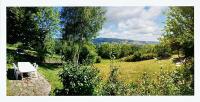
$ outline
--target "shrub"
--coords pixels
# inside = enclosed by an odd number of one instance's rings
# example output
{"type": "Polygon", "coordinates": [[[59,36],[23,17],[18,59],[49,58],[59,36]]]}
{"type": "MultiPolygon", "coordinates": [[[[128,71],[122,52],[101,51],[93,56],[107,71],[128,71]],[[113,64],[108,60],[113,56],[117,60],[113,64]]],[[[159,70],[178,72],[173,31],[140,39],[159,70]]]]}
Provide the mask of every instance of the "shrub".
{"type": "Polygon", "coordinates": [[[139,61],[152,59],[157,55],[153,53],[140,54],[142,53],[140,52],[135,52],[134,54],[124,58],[122,58],[122,61],[131,62],[139,61]]]}
{"type": "Polygon", "coordinates": [[[95,91],[97,95],[113,95],[111,96],[116,95],[126,95],[127,93],[127,88],[125,84],[117,79],[118,75],[118,69],[116,65],[115,67],[113,60],[115,59],[115,55],[113,54],[110,55],[111,61],[111,62],[110,66],[111,70],[107,81],[105,83],[101,84],[99,88],[95,91]]]}
{"type": "Polygon", "coordinates": [[[111,59],[110,56],[111,53],[115,55],[116,58],[119,58],[120,56],[121,51],[120,46],[120,44],[105,43],[103,44],[101,44],[98,49],[98,53],[100,57],[101,56],[103,58],[107,59],[111,59]]]}
{"type": "Polygon", "coordinates": [[[54,46],[55,52],[56,54],[60,54],[62,50],[62,43],[60,39],[55,39],[55,45],[57,46],[54,46]]]}
{"type": "Polygon", "coordinates": [[[130,87],[131,89],[131,95],[152,95],[152,92],[156,89],[152,88],[155,86],[152,85],[150,76],[145,72],[144,72],[141,78],[140,77],[136,83],[131,83],[130,87]]]}
{"type": "Polygon", "coordinates": [[[120,58],[125,57],[132,54],[139,49],[138,48],[138,47],[134,45],[128,44],[122,44],[121,47],[120,58]]]}
{"type": "Polygon", "coordinates": [[[161,45],[156,45],[155,48],[156,52],[155,50],[156,53],[158,58],[167,58],[171,56],[171,52],[170,48],[169,48],[165,46],[160,44],[161,45]]]}
{"type": "Polygon", "coordinates": [[[12,56],[9,52],[7,55],[7,63],[10,64],[15,62],[14,59],[13,54],[12,56]]]}
{"type": "Polygon", "coordinates": [[[98,56],[96,52],[96,50],[94,46],[89,44],[84,44],[81,50],[79,58],[79,62],[82,63],[88,63],[89,64],[97,62],[96,61],[97,56],[98,56]]]}
{"type": "Polygon", "coordinates": [[[189,82],[186,78],[183,73],[177,70],[172,72],[167,72],[162,70],[162,68],[161,67],[160,74],[152,76],[146,73],[143,73],[142,77],[138,79],[139,80],[135,83],[133,83],[130,85],[131,95],[193,95],[194,93],[193,87],[191,87],[191,79],[189,82]],[[151,78],[153,77],[157,77],[157,79],[151,78]]]}
{"type": "Polygon", "coordinates": [[[98,51],[98,55],[102,57],[102,58],[109,59],[110,59],[111,48],[111,44],[107,43],[105,43],[100,45],[99,44],[98,51]]]}
{"type": "Polygon", "coordinates": [[[143,60],[147,60],[152,59],[157,56],[156,55],[155,53],[148,53],[146,54],[141,54],[140,58],[141,57],[140,59],[143,60]]]}
{"type": "Polygon", "coordinates": [[[110,73],[108,80],[106,82],[102,84],[97,94],[98,95],[109,95],[113,96],[114,94],[114,96],[119,95],[126,95],[127,93],[127,88],[125,84],[117,79],[118,73],[118,68],[117,68],[113,66],[110,73]]]}
{"type": "Polygon", "coordinates": [[[99,56],[97,56],[96,61],[96,63],[101,63],[101,57],[99,56]]]}
{"type": "Polygon", "coordinates": [[[174,84],[179,88],[181,96],[182,95],[194,95],[194,64],[193,59],[188,62],[186,63],[185,64],[182,68],[178,69],[171,74],[171,77],[175,78],[174,79],[174,84]]]}
{"type": "MultiPolygon", "coordinates": [[[[79,63],[81,64],[85,63],[89,64],[97,62],[96,61],[97,54],[96,51],[95,46],[91,44],[83,44],[83,46],[81,46],[79,56],[79,63]]],[[[63,50],[63,53],[65,57],[65,61],[69,61],[68,60],[72,61],[73,60],[73,56],[76,52],[77,54],[78,45],[70,46],[66,44],[63,50]]]]}
{"type": "Polygon", "coordinates": [[[93,95],[94,90],[97,85],[98,85],[99,81],[99,71],[97,69],[90,66],[76,65],[74,65],[70,63],[69,63],[65,65],[64,66],[63,70],[60,74],[60,79],[63,85],[63,89],[56,89],[55,92],[56,95],[93,95]]]}
{"type": "Polygon", "coordinates": [[[107,59],[111,59],[110,56],[111,53],[115,54],[116,59],[117,59],[128,56],[128,55],[132,54],[139,49],[139,47],[134,45],[128,44],[124,44],[108,43],[104,43],[97,46],[98,51],[98,55],[102,57],[103,58],[107,59]]]}
{"type": "Polygon", "coordinates": [[[72,46],[69,45],[71,44],[65,43],[64,42],[62,50],[62,54],[64,58],[65,61],[69,61],[68,60],[72,61],[74,53],[76,48],[75,47],[77,46],[72,47],[72,46]]]}

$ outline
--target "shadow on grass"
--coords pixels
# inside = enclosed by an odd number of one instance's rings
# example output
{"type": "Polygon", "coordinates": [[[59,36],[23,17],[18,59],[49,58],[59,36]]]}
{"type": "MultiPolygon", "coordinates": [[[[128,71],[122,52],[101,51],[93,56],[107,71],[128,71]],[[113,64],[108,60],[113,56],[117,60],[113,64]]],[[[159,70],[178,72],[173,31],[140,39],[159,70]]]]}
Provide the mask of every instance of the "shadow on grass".
{"type": "MultiPolygon", "coordinates": [[[[14,69],[9,68],[7,71],[7,79],[10,80],[17,80],[14,75],[14,69]]],[[[21,80],[21,78],[22,77],[18,76],[18,80],[21,80]]]]}
{"type": "Polygon", "coordinates": [[[173,63],[182,62],[184,59],[184,57],[178,57],[180,58],[175,58],[171,61],[173,61],[173,63]]]}
{"type": "Polygon", "coordinates": [[[35,56],[29,55],[28,53],[20,54],[16,53],[16,50],[7,49],[7,57],[8,55],[12,56],[15,62],[36,62],[40,60],[35,56]]]}
{"type": "Polygon", "coordinates": [[[42,63],[38,65],[44,68],[53,70],[58,68],[63,64],[61,63],[42,63]]]}

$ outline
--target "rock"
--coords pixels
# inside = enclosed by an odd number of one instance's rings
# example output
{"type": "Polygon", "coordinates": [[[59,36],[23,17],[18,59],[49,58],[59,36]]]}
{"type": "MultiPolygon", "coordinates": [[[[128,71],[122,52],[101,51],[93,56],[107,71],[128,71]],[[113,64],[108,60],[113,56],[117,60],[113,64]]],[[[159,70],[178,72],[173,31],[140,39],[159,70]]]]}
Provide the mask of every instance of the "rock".
{"type": "Polygon", "coordinates": [[[38,72],[38,76],[37,80],[36,78],[26,78],[22,80],[11,80],[11,84],[10,89],[11,87],[12,92],[11,96],[48,96],[51,90],[51,86],[47,80],[40,74],[38,72]]]}

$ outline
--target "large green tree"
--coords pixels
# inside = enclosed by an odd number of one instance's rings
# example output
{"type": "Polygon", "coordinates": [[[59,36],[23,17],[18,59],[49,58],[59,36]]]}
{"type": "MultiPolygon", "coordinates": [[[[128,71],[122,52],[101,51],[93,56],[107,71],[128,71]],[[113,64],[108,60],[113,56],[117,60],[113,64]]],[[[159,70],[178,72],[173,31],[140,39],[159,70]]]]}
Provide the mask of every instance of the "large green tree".
{"type": "Polygon", "coordinates": [[[33,39],[37,40],[37,33],[36,31],[40,29],[38,28],[37,27],[35,19],[34,21],[35,15],[38,11],[36,8],[29,8],[13,7],[9,8],[7,8],[7,41],[9,44],[13,44],[17,42],[22,42],[23,44],[23,46],[27,46],[27,47],[35,44],[34,40],[33,39]]]}
{"type": "Polygon", "coordinates": [[[58,8],[42,7],[11,7],[7,8],[7,41],[9,44],[13,44],[19,42],[21,42],[24,49],[28,49],[37,51],[38,52],[38,56],[41,61],[43,61],[45,56],[48,54],[52,54],[53,53],[54,43],[54,37],[53,39],[54,34],[58,32],[59,28],[60,19],[59,14],[58,8]]]}
{"type": "Polygon", "coordinates": [[[56,37],[55,35],[59,32],[60,28],[60,24],[59,26],[60,20],[60,16],[58,8],[45,7],[43,8],[39,8],[39,12],[36,13],[37,17],[36,22],[37,20],[37,25],[40,29],[41,33],[39,33],[40,35],[38,36],[40,40],[37,41],[37,44],[36,49],[38,53],[38,56],[40,56],[40,59],[43,60],[45,56],[50,57],[54,54],[55,50],[55,37],[56,37]]]}
{"type": "Polygon", "coordinates": [[[185,56],[186,57],[190,57],[194,56],[194,9],[195,8],[187,6],[189,7],[170,7],[166,14],[167,16],[166,24],[164,29],[165,33],[163,40],[165,44],[167,44],[174,50],[182,51],[185,56]]]}
{"type": "Polygon", "coordinates": [[[194,86],[194,7],[186,6],[188,7],[170,7],[167,13],[167,19],[165,29],[165,34],[162,40],[161,41],[165,44],[170,46],[172,50],[178,50],[178,52],[181,51],[185,58],[186,58],[184,66],[180,71],[179,74],[180,72],[183,76],[183,79],[187,81],[183,85],[187,86],[187,88],[183,87],[182,86],[181,90],[183,93],[184,94],[193,94],[194,86]],[[190,85],[189,87],[187,84],[188,82],[190,85]]]}
{"type": "Polygon", "coordinates": [[[61,18],[63,26],[63,36],[62,34],[63,41],[68,48],[68,50],[70,45],[71,47],[71,59],[67,59],[70,60],[71,60],[75,63],[78,64],[81,49],[83,45],[84,44],[91,41],[92,39],[93,38],[97,36],[99,30],[102,29],[102,26],[105,20],[105,9],[104,9],[100,7],[66,7],[62,9],[61,12],[62,17],[61,18]]]}

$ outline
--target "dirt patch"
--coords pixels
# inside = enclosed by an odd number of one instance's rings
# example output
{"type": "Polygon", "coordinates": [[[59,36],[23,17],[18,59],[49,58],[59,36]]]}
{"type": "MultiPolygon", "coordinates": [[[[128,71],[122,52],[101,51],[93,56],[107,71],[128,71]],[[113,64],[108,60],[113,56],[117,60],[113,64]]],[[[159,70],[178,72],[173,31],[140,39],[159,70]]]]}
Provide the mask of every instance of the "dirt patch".
{"type": "Polygon", "coordinates": [[[38,78],[25,78],[22,80],[9,80],[10,86],[9,88],[11,89],[8,89],[12,91],[10,93],[9,96],[47,96],[49,95],[51,90],[51,86],[47,80],[39,73],[38,74],[38,78]]]}

